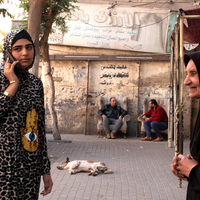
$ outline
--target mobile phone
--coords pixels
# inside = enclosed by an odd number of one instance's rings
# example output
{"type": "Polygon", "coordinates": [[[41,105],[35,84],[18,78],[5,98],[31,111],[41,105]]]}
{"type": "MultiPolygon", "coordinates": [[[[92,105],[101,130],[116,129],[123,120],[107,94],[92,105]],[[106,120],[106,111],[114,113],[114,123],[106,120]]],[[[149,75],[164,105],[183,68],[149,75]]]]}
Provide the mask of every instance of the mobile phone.
{"type": "MultiPolygon", "coordinates": [[[[5,59],[6,61],[8,57],[9,59],[9,63],[11,63],[11,64],[16,61],[16,60],[8,50],[7,49],[5,55],[5,59]]],[[[19,68],[19,64],[17,63],[15,66],[14,71],[16,72],[19,68]]]]}

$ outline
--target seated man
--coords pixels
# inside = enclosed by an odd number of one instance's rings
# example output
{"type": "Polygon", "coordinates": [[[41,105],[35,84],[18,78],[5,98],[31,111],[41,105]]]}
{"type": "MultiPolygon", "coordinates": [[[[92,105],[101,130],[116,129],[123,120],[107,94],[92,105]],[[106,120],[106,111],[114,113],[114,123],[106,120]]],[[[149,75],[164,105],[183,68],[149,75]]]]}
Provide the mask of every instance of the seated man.
{"type": "Polygon", "coordinates": [[[119,106],[117,106],[117,102],[115,98],[113,97],[111,97],[110,100],[110,104],[107,104],[101,108],[97,113],[103,117],[103,125],[105,132],[106,130],[107,138],[109,139],[111,138],[114,139],[116,138],[114,136],[117,131],[120,130],[120,129],[122,125],[122,119],[127,113],[127,111],[126,111],[119,106]],[[110,131],[109,125],[113,124],[114,124],[114,127],[111,133],[110,132],[110,131]]]}
{"type": "Polygon", "coordinates": [[[140,139],[144,141],[147,141],[152,140],[151,133],[151,128],[154,129],[155,133],[156,133],[157,137],[154,141],[162,141],[163,139],[162,134],[161,136],[160,130],[164,130],[168,128],[168,117],[165,110],[160,106],[157,103],[155,99],[151,99],[149,102],[149,107],[151,108],[147,113],[143,114],[144,123],[144,127],[146,132],[146,137],[140,139]]]}

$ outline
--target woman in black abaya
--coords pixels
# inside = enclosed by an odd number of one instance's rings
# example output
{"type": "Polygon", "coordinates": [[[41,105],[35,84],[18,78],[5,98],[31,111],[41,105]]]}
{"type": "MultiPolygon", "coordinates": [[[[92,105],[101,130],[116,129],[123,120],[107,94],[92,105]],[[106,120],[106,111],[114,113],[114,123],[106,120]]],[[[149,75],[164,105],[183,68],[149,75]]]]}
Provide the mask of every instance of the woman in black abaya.
{"type": "MultiPolygon", "coordinates": [[[[198,115],[195,126],[195,128],[193,132],[190,144],[190,155],[185,156],[181,155],[177,155],[179,156],[173,158],[173,164],[171,165],[171,169],[174,174],[175,175],[180,178],[184,180],[188,181],[187,198],[187,200],[199,200],[200,198],[200,109],[198,115]]],[[[186,68],[186,78],[184,82],[185,85],[189,87],[189,95],[191,98],[195,98],[199,99],[200,97],[200,51],[198,52],[189,53],[184,56],[184,60],[186,68]]]]}

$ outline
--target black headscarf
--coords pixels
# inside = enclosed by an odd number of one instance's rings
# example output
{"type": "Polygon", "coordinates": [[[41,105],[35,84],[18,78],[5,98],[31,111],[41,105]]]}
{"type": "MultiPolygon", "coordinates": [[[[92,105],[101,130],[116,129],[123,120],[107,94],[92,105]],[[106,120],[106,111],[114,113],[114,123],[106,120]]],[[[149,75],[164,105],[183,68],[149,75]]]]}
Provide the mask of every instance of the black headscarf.
{"type": "MultiPolygon", "coordinates": [[[[28,71],[33,65],[35,58],[35,48],[32,40],[30,36],[27,31],[26,31],[22,29],[16,29],[18,30],[13,30],[9,33],[6,36],[3,43],[3,57],[2,62],[0,66],[0,69],[3,73],[4,69],[4,67],[6,60],[6,56],[5,58],[6,52],[7,51],[9,51],[12,55],[12,46],[20,39],[26,39],[30,41],[33,45],[34,49],[34,53],[33,62],[25,69],[19,69],[14,73],[16,74],[18,78],[21,83],[21,84],[25,84],[29,83],[28,72],[28,71]]],[[[5,77],[5,81],[9,81],[6,79],[5,77]]]]}
{"type": "Polygon", "coordinates": [[[200,81],[200,51],[195,52],[189,53],[188,53],[184,55],[184,58],[185,68],[190,60],[191,59],[192,59],[197,69],[198,74],[199,78],[200,81]]]}
{"type": "Polygon", "coordinates": [[[28,71],[33,65],[35,57],[35,48],[32,40],[30,36],[26,30],[22,29],[16,29],[18,30],[13,30],[9,33],[6,36],[3,43],[3,60],[0,67],[1,68],[3,69],[4,67],[4,65],[6,61],[5,54],[6,56],[6,50],[10,52],[12,55],[12,48],[13,44],[17,42],[20,39],[26,39],[30,41],[33,45],[34,49],[34,54],[33,61],[30,66],[28,66],[25,70],[21,70],[18,72],[23,73],[22,71],[28,71]]]}
{"type": "Polygon", "coordinates": [[[12,46],[20,39],[27,39],[28,40],[34,45],[31,37],[26,30],[22,30],[17,34],[16,34],[12,41],[12,45],[10,46],[12,46]]]}

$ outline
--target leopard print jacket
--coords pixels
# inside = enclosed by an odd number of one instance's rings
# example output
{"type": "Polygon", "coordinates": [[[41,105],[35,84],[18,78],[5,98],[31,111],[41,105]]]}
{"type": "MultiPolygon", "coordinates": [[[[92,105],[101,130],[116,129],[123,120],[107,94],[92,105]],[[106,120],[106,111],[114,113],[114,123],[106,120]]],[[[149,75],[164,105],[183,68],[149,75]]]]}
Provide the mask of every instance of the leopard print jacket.
{"type": "MultiPolygon", "coordinates": [[[[9,85],[9,81],[4,74],[5,54],[6,50],[11,51],[12,39],[22,30],[14,30],[9,33],[4,40],[3,49],[3,61],[0,67],[0,189],[0,200],[12,199],[15,200],[19,199],[34,200],[38,199],[39,188],[41,175],[50,173],[50,162],[47,154],[47,150],[45,128],[45,117],[44,102],[43,85],[40,79],[28,72],[32,65],[25,70],[18,70],[16,74],[20,82],[18,90],[13,99],[3,94],[6,89],[9,85]],[[36,136],[38,141],[36,151],[31,152],[24,148],[22,140],[22,134],[19,130],[26,126],[26,118],[27,112],[32,110],[35,109],[38,114],[37,129],[38,135],[36,136]]],[[[29,141],[30,138],[26,137],[29,141]]]]}

